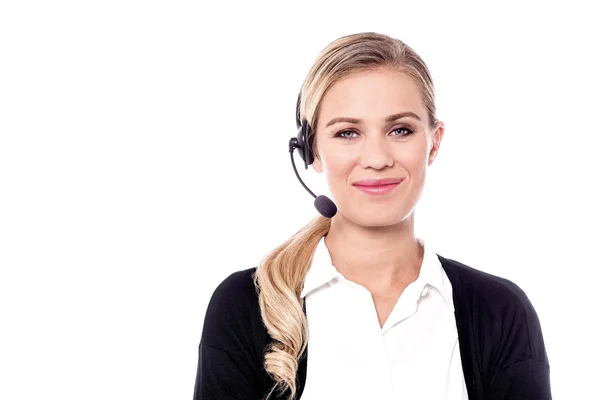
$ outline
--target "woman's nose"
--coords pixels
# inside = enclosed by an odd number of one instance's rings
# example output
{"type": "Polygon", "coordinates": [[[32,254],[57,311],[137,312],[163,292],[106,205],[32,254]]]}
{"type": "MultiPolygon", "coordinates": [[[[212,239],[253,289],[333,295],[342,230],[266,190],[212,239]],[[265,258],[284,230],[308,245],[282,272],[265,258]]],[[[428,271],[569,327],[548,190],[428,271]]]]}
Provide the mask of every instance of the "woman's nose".
{"type": "Polygon", "coordinates": [[[360,163],[363,168],[368,168],[381,169],[387,166],[393,166],[393,158],[389,142],[388,142],[384,136],[372,134],[373,135],[367,135],[362,144],[360,151],[360,163]]]}

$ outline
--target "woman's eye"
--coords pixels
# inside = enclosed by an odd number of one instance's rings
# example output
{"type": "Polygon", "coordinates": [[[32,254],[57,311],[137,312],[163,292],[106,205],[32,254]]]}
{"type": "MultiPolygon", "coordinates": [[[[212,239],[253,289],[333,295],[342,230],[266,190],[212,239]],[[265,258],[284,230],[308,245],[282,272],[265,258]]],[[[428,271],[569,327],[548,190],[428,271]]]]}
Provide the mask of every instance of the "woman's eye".
{"type": "MultiPolygon", "coordinates": [[[[351,139],[355,137],[354,135],[357,135],[356,132],[350,130],[347,130],[339,132],[335,135],[335,137],[339,137],[345,139],[351,139]]],[[[393,130],[392,132],[397,133],[395,136],[401,136],[399,137],[407,136],[413,133],[414,132],[410,129],[405,127],[401,127],[393,130]]]]}
{"type": "Polygon", "coordinates": [[[404,127],[400,127],[393,130],[392,132],[397,132],[400,134],[397,136],[407,136],[413,133],[413,131],[409,129],[404,127]]]}
{"type": "Polygon", "coordinates": [[[340,137],[343,138],[348,139],[352,138],[352,136],[355,132],[348,130],[344,131],[342,131],[337,134],[336,137],[340,137]]]}

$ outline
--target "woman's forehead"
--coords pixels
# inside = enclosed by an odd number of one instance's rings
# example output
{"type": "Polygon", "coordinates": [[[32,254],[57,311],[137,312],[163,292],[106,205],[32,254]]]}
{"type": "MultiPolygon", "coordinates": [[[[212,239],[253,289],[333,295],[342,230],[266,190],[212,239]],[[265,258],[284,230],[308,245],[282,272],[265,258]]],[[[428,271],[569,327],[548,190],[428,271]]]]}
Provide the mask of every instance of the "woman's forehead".
{"type": "Polygon", "coordinates": [[[319,121],[319,125],[326,124],[332,118],[345,117],[369,120],[379,120],[393,114],[401,112],[412,111],[418,115],[424,120],[426,111],[423,102],[422,96],[417,86],[411,77],[402,72],[385,70],[359,72],[351,75],[337,82],[328,89],[321,102],[319,121]]]}

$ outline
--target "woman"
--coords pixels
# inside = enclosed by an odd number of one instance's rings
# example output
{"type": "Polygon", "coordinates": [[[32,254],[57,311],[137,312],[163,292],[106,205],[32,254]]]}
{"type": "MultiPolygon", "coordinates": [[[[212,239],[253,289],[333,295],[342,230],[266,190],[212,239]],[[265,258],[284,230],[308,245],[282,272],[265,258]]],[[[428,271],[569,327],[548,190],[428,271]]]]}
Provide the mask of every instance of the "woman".
{"type": "Polygon", "coordinates": [[[304,132],[290,148],[299,147],[306,164],[325,175],[338,210],[332,218],[319,216],[268,255],[258,267],[235,272],[221,283],[210,299],[200,345],[194,399],[482,399],[550,399],[549,366],[538,316],[526,295],[516,284],[438,255],[414,233],[414,211],[423,189],[427,170],[438,153],[444,132],[444,124],[436,118],[433,84],[428,69],[420,57],[405,43],[382,34],[364,33],[342,37],[329,44],[318,57],[303,84],[299,101],[298,118],[304,132]]]}

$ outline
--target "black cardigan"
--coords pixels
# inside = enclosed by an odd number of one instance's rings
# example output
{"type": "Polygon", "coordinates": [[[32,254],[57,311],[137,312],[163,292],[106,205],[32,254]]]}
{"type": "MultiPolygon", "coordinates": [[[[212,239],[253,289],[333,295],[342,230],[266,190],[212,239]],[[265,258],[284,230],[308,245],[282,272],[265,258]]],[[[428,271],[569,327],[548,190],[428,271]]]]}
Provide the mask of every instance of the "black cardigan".
{"type": "MultiPolygon", "coordinates": [[[[459,262],[437,255],[452,285],[456,320],[462,364],[469,399],[503,400],[508,399],[546,400],[551,398],[549,365],[539,320],[534,308],[525,293],[513,282],[470,267],[459,262]]],[[[274,382],[264,369],[263,354],[271,340],[262,321],[257,294],[252,279],[255,267],[231,274],[217,287],[210,300],[205,317],[199,348],[198,366],[194,392],[194,400],[255,400],[264,399],[274,382]]],[[[298,392],[296,399],[300,399],[305,384],[307,365],[308,350],[300,360],[297,378],[298,392]]],[[[284,399],[289,392],[281,396],[272,395],[270,399],[284,399]]]]}

